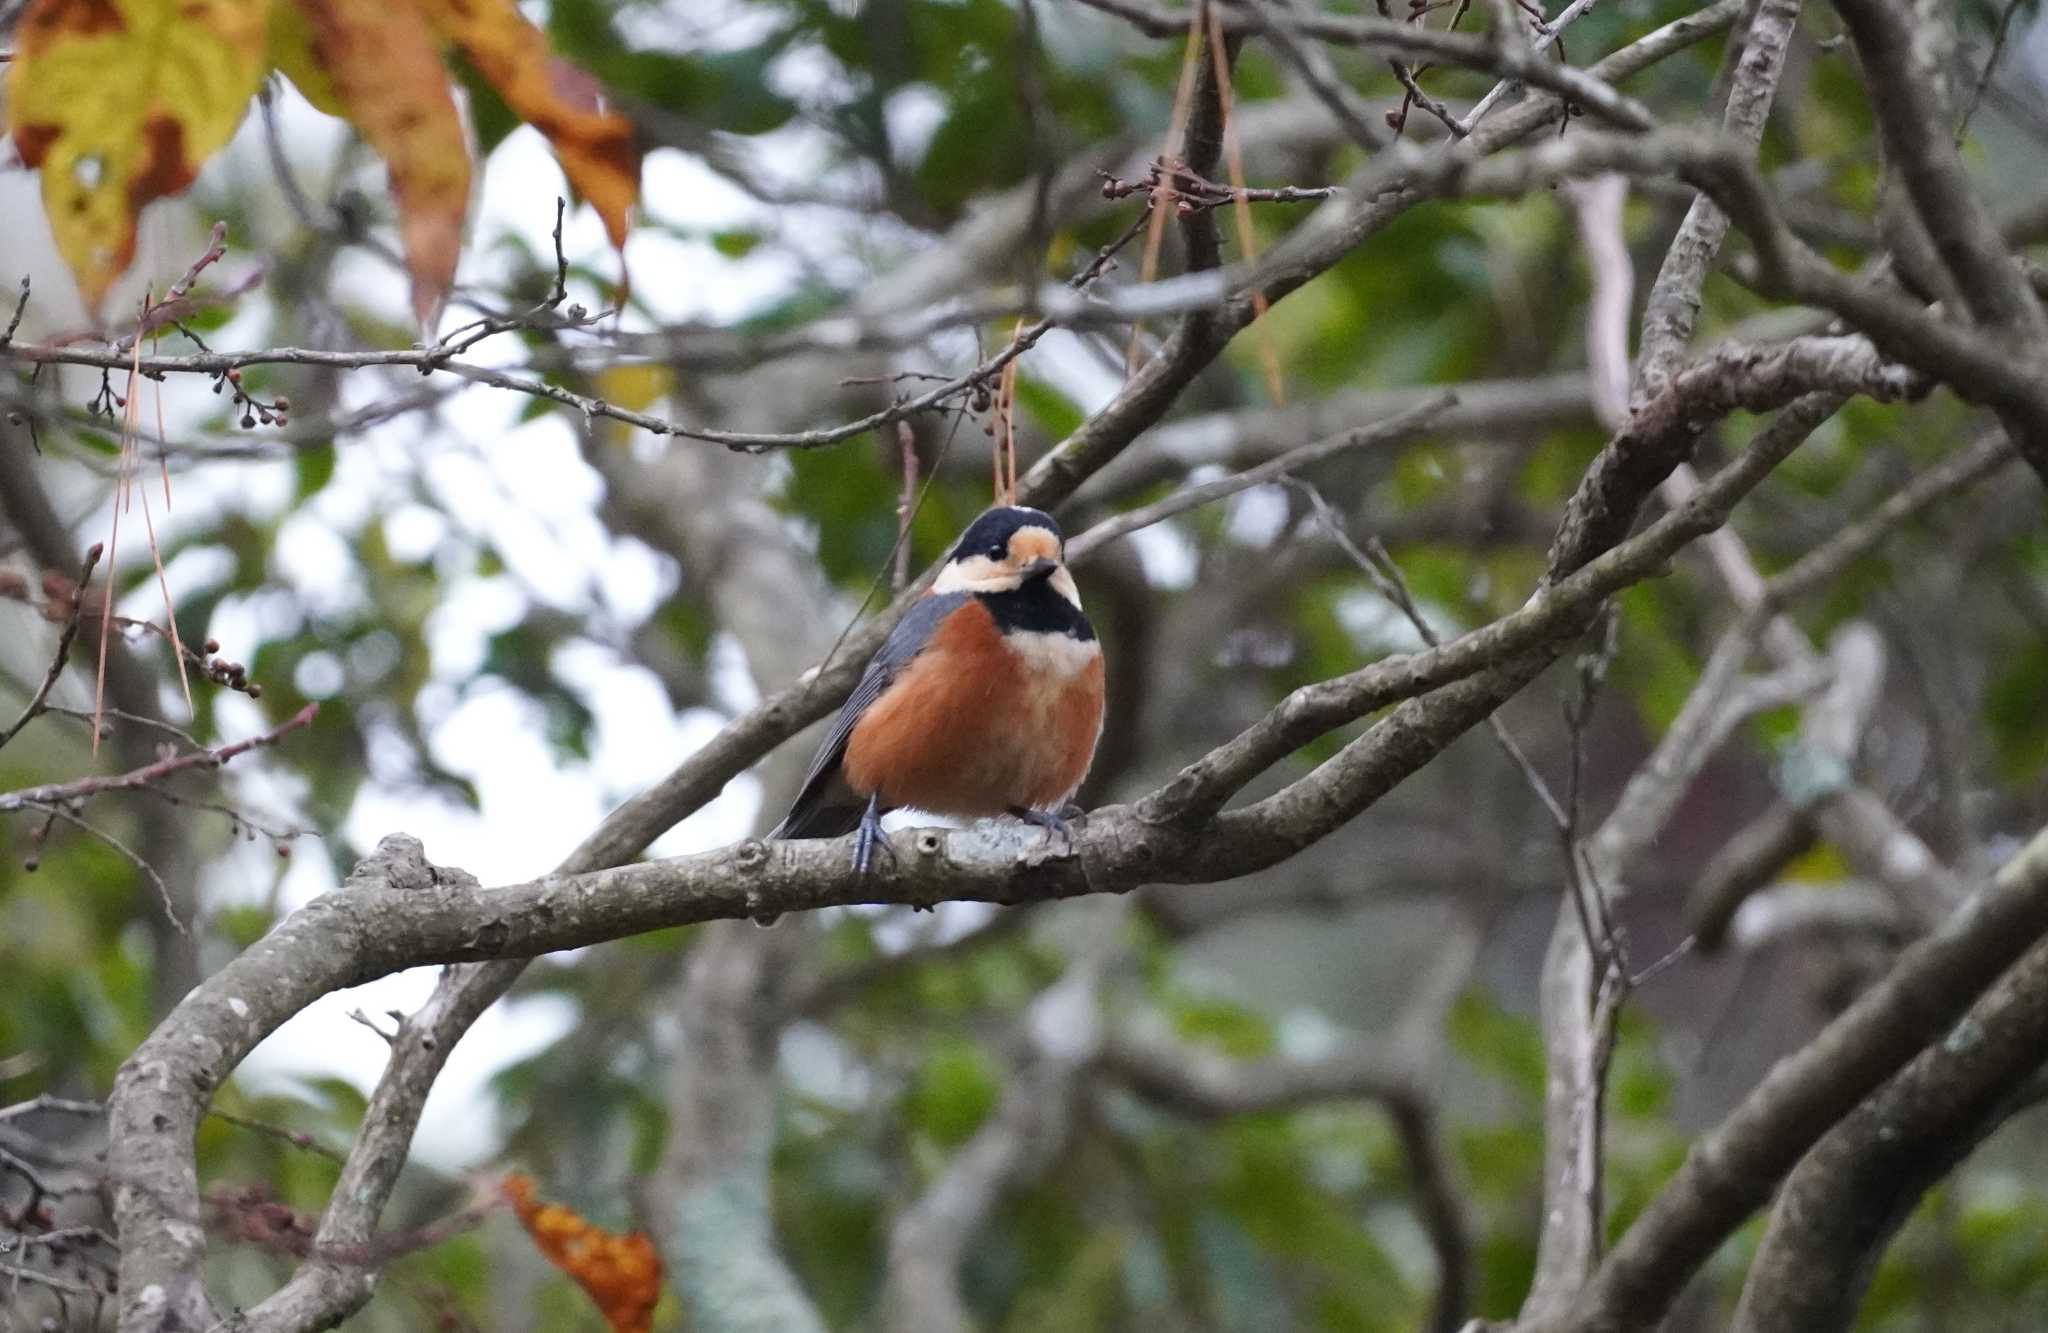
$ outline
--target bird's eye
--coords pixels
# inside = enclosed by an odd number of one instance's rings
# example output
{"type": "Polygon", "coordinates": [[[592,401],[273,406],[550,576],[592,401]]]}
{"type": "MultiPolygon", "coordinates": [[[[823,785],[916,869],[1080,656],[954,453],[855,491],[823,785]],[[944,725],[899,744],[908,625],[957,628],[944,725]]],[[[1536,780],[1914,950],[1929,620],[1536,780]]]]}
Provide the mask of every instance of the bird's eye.
{"type": "Polygon", "coordinates": [[[1008,549],[1006,544],[996,544],[989,547],[986,552],[987,557],[993,560],[1001,561],[1007,557],[1008,549]]]}

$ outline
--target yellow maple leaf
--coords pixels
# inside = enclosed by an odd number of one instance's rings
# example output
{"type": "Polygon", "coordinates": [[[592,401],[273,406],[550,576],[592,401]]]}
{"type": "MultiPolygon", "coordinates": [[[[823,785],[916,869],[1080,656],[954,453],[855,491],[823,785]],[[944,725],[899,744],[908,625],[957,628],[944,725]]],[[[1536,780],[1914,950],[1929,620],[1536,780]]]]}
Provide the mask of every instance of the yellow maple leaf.
{"type": "Polygon", "coordinates": [[[428,332],[454,278],[470,191],[471,160],[434,33],[416,7],[396,0],[286,0],[305,27],[307,49],[340,113],[358,128],[386,163],[398,212],[415,313],[428,332]]]}
{"type": "Polygon", "coordinates": [[[191,184],[200,164],[231,137],[264,74],[270,0],[32,0],[23,15],[8,84],[8,126],[24,164],[40,169],[44,204],[60,252],[94,309],[134,256],[138,214],[152,200],[178,193],[191,184]]]}
{"type": "Polygon", "coordinates": [[[603,217],[613,247],[622,249],[638,194],[640,156],[631,121],[605,104],[600,86],[590,75],[550,52],[545,35],[521,14],[514,0],[420,0],[424,13],[446,39],[458,46],[514,112],[548,138],[572,186],[603,217]]]}
{"type": "Polygon", "coordinates": [[[572,1277],[597,1304],[612,1333],[649,1333],[661,1289],[662,1267],[651,1238],[640,1232],[621,1235],[599,1228],[565,1205],[538,1202],[531,1178],[516,1173],[504,1179],[503,1190],[539,1252],[572,1277]]]}
{"type": "Polygon", "coordinates": [[[312,52],[312,30],[297,3],[274,3],[268,39],[268,58],[275,70],[284,75],[315,108],[330,116],[343,119],[347,114],[329,77],[312,52]]]}

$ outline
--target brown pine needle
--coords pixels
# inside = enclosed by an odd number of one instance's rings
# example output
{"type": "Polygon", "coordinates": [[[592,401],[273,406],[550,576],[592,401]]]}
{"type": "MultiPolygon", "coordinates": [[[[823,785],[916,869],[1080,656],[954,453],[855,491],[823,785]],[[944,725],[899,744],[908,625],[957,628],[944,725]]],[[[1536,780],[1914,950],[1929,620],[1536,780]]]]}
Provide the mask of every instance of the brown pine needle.
{"type": "MultiPolygon", "coordinates": [[[[178,670],[181,687],[188,711],[193,707],[183,645],[176,624],[173,605],[146,489],[133,487],[133,475],[139,461],[139,399],[141,384],[139,369],[140,349],[148,322],[150,303],[146,293],[134,346],[123,418],[122,454],[128,461],[129,488],[141,491],[148,545],[156,572],[163,601],[167,628],[178,670]]],[[[161,397],[158,389],[159,440],[167,438],[161,426],[161,397]]],[[[168,512],[169,496],[166,467],[166,501],[168,512]]],[[[112,569],[110,563],[110,591],[112,569]]]]}
{"type": "MultiPolygon", "coordinates": [[[[1015,427],[1017,410],[1017,390],[1021,358],[1013,358],[1004,368],[1003,419],[1004,426],[1002,454],[1004,466],[1003,492],[1000,503],[1014,506],[1017,487],[1017,456],[1015,427]]],[[[1026,322],[1020,316],[1013,329],[1013,345],[1020,340],[1026,322]]]]}
{"type": "MultiPolygon", "coordinates": [[[[1202,19],[1207,0],[1198,0],[1191,12],[1181,71],[1161,159],[1162,164],[1170,163],[1178,157],[1192,103],[1202,19]]],[[[1161,170],[1151,197],[1151,208],[1139,277],[1140,283],[1151,282],[1156,275],[1163,246],[1165,223],[1176,195],[1170,170],[1161,170]]],[[[1135,373],[1143,336],[1143,324],[1134,323],[1126,358],[1126,374],[1135,373]]]]}
{"type": "MultiPolygon", "coordinates": [[[[1209,29],[1209,45],[1217,86],[1225,152],[1233,198],[1233,209],[1243,260],[1248,266],[1257,260],[1256,234],[1247,196],[1241,146],[1234,115],[1234,88],[1226,53],[1221,18],[1215,6],[1206,6],[1209,29]]],[[[1285,403],[1284,385],[1276,347],[1265,317],[1268,307],[1262,288],[1255,288],[1251,292],[1259,353],[1272,400],[1277,404],[1285,403]]]]}
{"type": "Polygon", "coordinates": [[[995,414],[989,426],[991,443],[992,485],[992,503],[1000,505],[1002,501],[1004,474],[1001,445],[1001,414],[1002,391],[1009,372],[1007,364],[999,375],[993,410],[995,414]]]}
{"type": "Polygon", "coordinates": [[[894,568],[893,589],[900,593],[910,580],[910,544],[908,538],[918,496],[919,463],[914,432],[908,421],[898,421],[896,428],[900,453],[902,489],[897,512],[898,530],[893,559],[894,568]]]}
{"type": "MultiPolygon", "coordinates": [[[[992,503],[999,506],[1014,505],[1016,489],[1016,453],[1015,432],[1016,390],[1020,358],[1012,356],[999,371],[993,404],[993,419],[991,424],[992,452],[992,503]]],[[[1020,341],[1026,322],[1020,317],[1013,328],[1012,347],[1020,341]]]]}
{"type": "MultiPolygon", "coordinates": [[[[182,693],[189,713],[194,709],[184,650],[175,619],[173,603],[146,493],[143,496],[146,530],[164,604],[166,622],[173,649],[173,656],[178,668],[182,693]]],[[[166,441],[168,437],[164,422],[161,382],[153,386],[153,399],[156,411],[159,441],[166,441]]],[[[166,455],[160,448],[159,459],[167,516],[171,507],[171,491],[166,455]]],[[[130,384],[132,402],[137,385],[135,371],[131,369],[130,384]]],[[[131,412],[127,420],[132,427],[133,416],[131,412]]],[[[152,336],[153,350],[157,340],[152,336]]]]}
{"type": "MultiPolygon", "coordinates": [[[[145,292],[127,381],[111,529],[107,546],[108,576],[104,585],[93,717],[92,752],[96,755],[105,721],[106,674],[117,566],[119,520],[124,509],[132,509],[134,501],[134,476],[139,460],[139,399],[141,380],[139,366],[142,344],[149,329],[150,295],[145,292]]],[[[164,602],[167,626],[187,706],[191,707],[191,695],[183,648],[176,626],[172,600],[146,492],[142,495],[147,537],[164,602]]],[[[166,463],[164,473],[167,509],[170,495],[166,463]]],[[[156,404],[161,422],[161,396],[156,404]]],[[[165,437],[160,423],[159,438],[165,437]]]]}
{"type": "MultiPolygon", "coordinates": [[[[168,515],[172,502],[171,480],[168,471],[168,451],[164,444],[168,439],[165,421],[162,396],[162,381],[158,380],[154,382],[153,399],[158,431],[160,476],[168,515]]],[[[153,332],[151,340],[153,355],[159,350],[159,342],[153,332]]]]}

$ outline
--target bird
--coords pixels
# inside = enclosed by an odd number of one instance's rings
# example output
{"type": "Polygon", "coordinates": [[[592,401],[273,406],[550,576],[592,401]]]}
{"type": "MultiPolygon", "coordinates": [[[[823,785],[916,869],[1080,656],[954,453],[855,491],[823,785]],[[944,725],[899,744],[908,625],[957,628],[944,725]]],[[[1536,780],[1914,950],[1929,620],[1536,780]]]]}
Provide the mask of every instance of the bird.
{"type": "Polygon", "coordinates": [[[769,835],[770,839],[829,838],[857,832],[853,866],[865,876],[877,847],[894,857],[879,832],[882,814],[905,807],[940,815],[987,817],[1007,814],[1070,838],[1065,810],[1090,768],[1104,721],[1105,679],[1102,649],[1064,561],[1065,542],[1056,520],[1038,509],[1004,504],[978,515],[959,538],[928,592],[909,608],[875,655],[826,736],[787,815],[769,835]]]}

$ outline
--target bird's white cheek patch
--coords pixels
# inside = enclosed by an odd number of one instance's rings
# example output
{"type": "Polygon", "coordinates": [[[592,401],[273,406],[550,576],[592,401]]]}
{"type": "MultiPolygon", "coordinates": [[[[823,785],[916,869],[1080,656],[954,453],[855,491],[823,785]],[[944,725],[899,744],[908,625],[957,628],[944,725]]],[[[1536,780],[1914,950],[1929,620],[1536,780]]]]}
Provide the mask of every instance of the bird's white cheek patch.
{"type": "Polygon", "coordinates": [[[1022,582],[1017,572],[983,556],[976,556],[951,562],[942,569],[932,588],[933,593],[969,592],[992,593],[1015,591],[1022,582]]]}
{"type": "Polygon", "coordinates": [[[1094,639],[1082,640],[1066,633],[1026,631],[1007,634],[1003,641],[1022,661],[1027,671],[1033,678],[1051,681],[1065,681],[1087,668],[1099,655],[1099,644],[1094,639]]]}
{"type": "Polygon", "coordinates": [[[1049,576],[1050,587],[1078,610],[1082,606],[1076,585],[1069,571],[1063,565],[1049,576]]]}

